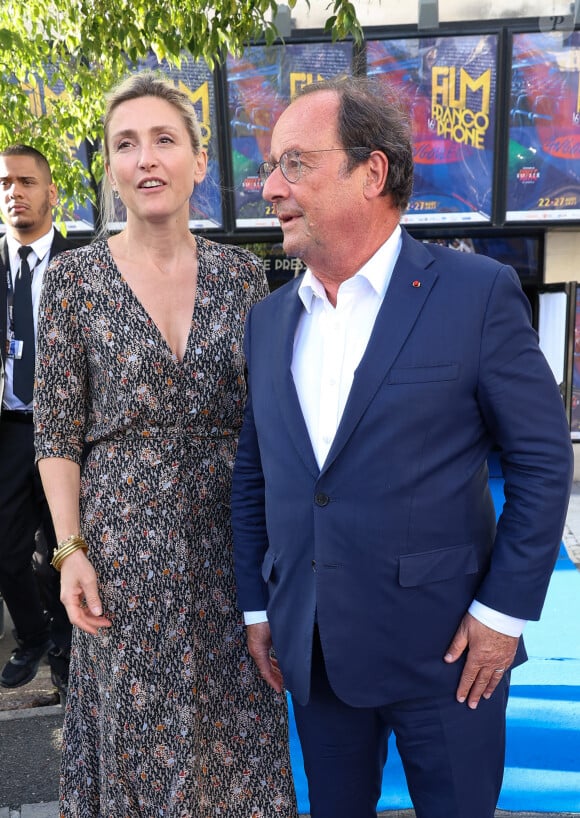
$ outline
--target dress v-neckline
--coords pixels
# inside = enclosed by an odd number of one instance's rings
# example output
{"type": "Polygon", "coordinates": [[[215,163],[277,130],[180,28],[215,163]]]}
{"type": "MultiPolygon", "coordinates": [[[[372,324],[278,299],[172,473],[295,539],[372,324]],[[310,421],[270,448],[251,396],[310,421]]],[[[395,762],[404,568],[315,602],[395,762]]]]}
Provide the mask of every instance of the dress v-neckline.
{"type": "Polygon", "coordinates": [[[190,346],[197,303],[203,250],[200,247],[200,243],[196,236],[197,268],[197,280],[194,301],[183,357],[180,359],[178,355],[174,352],[165,336],[158,325],[123,275],[114,257],[107,240],[104,240],[106,247],[112,262],[117,272],[117,281],[130,293],[133,300],[149,323],[154,328],[166,349],[170,354],[171,359],[175,365],[181,368],[186,360],[190,346]]]}

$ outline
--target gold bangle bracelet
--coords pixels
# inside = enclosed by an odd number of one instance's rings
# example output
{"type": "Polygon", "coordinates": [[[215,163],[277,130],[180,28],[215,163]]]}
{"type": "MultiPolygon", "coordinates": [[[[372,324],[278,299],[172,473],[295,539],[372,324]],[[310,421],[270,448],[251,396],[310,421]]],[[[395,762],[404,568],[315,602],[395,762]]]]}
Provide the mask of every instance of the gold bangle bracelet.
{"type": "Polygon", "coordinates": [[[88,546],[83,536],[79,534],[80,535],[72,535],[66,539],[58,543],[57,548],[54,552],[51,563],[55,570],[60,571],[62,563],[66,557],[78,550],[82,550],[86,553],[88,550],[88,546]]]}

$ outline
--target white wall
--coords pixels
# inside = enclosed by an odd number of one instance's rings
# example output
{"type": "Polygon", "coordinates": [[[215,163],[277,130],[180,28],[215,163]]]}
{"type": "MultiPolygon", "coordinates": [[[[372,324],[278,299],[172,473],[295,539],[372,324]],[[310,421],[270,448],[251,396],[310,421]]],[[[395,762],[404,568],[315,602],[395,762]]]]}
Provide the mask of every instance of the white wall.
{"type": "MultiPolygon", "coordinates": [[[[439,22],[446,22],[542,16],[569,14],[571,6],[570,0],[438,0],[439,22]]],[[[399,25],[416,24],[418,19],[419,0],[402,0],[398,2],[391,0],[352,0],[362,26],[399,25]]],[[[310,8],[305,0],[297,0],[292,16],[296,23],[296,28],[321,28],[331,13],[333,4],[327,0],[311,0],[310,8]]]]}
{"type": "Polygon", "coordinates": [[[551,230],[546,233],[545,244],[545,283],[553,283],[571,281],[580,281],[580,230],[551,230]]]}

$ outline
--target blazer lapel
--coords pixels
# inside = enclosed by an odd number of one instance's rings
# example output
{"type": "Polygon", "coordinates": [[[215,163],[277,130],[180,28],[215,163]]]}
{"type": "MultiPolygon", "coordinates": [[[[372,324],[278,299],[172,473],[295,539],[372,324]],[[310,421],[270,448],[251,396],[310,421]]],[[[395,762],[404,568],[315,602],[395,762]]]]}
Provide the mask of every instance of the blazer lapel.
{"type": "Polygon", "coordinates": [[[291,439],[298,453],[308,470],[317,478],[320,471],[312,447],[295,386],[291,370],[294,338],[297,324],[303,309],[302,303],[298,295],[298,288],[302,278],[298,278],[284,298],[280,299],[272,341],[272,360],[277,362],[274,373],[274,389],[280,411],[291,439]]]}
{"type": "Polygon", "coordinates": [[[424,246],[412,239],[403,230],[403,245],[392,275],[391,281],[376,320],[367,348],[359,365],[356,370],[346,406],[334,440],[322,470],[326,470],[344,447],[366,409],[390,370],[418,317],[438,276],[430,267],[434,259],[424,246]]]}
{"type": "MultiPolygon", "coordinates": [[[[5,345],[7,329],[6,325],[7,305],[7,297],[6,274],[9,269],[9,264],[8,245],[5,235],[0,238],[0,342],[2,346],[0,357],[4,361],[5,353],[5,345]]],[[[66,239],[55,229],[49,257],[51,259],[59,253],[73,246],[71,242],[66,239]]]]}
{"type": "Polygon", "coordinates": [[[6,276],[9,269],[9,259],[7,242],[5,235],[0,240],[0,342],[2,347],[0,357],[4,362],[7,331],[7,280],[6,276]]]}
{"type": "Polygon", "coordinates": [[[73,247],[73,244],[67,239],[58,231],[55,229],[52,243],[50,251],[50,259],[62,252],[73,247]]]}
{"type": "Polygon", "coordinates": [[[8,247],[7,243],[6,236],[2,236],[0,239],[0,261],[5,270],[8,265],[9,261],[8,252],[8,247]]]}
{"type": "Polygon", "coordinates": [[[7,283],[6,274],[9,269],[9,258],[6,237],[2,236],[0,239],[0,413],[2,408],[3,395],[4,391],[5,373],[6,342],[7,336],[7,283]]]}

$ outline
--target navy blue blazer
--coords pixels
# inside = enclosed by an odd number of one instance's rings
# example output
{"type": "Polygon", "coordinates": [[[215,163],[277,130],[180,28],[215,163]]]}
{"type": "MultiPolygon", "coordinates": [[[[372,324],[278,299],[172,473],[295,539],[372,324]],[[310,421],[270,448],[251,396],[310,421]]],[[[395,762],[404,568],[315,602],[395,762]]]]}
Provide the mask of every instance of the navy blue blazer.
{"type": "MultiPolygon", "coordinates": [[[[531,327],[529,305],[513,269],[490,259],[416,241],[404,231],[402,249],[365,353],[357,369],[336,438],[321,470],[316,463],[290,370],[294,335],[302,305],[297,294],[299,281],[293,281],[254,307],[248,317],[245,342],[249,393],[234,472],[232,502],[238,600],[241,610],[267,609],[274,645],[287,687],[301,704],[308,701],[313,628],[316,617],[330,682],[337,695],[352,706],[376,706],[403,699],[454,692],[464,663],[445,664],[442,657],[473,598],[503,613],[525,619],[538,619],[561,540],[573,471],[572,447],[561,395],[531,327]],[[498,446],[505,479],[506,504],[497,525],[488,482],[487,455],[498,446]]],[[[515,665],[527,658],[521,642],[515,665]]]]}

